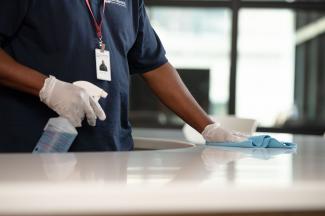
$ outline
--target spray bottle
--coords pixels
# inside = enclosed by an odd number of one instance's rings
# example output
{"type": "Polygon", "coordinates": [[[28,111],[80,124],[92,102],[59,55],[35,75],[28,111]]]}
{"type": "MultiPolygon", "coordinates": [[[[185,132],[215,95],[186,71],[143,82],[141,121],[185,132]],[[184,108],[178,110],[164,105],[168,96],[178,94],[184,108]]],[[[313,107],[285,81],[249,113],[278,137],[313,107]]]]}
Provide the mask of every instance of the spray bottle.
{"type": "MultiPolygon", "coordinates": [[[[40,139],[34,149],[32,153],[62,153],[67,152],[74,141],[78,134],[76,129],[66,118],[60,117],[55,118],[51,118],[47,123],[44,129],[44,131],[40,139]]],[[[73,83],[75,85],[82,88],[87,91],[87,93],[97,101],[102,97],[105,98],[107,97],[107,93],[105,91],[89,82],[85,81],[78,81],[73,83]]]]}

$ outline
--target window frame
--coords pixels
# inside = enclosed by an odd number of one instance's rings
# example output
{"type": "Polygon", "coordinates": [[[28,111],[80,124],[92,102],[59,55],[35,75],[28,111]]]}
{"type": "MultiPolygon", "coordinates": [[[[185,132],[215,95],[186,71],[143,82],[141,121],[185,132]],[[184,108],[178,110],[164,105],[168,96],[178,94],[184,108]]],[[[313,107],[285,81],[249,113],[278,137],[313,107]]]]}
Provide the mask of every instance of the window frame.
{"type": "MultiPolygon", "coordinates": [[[[230,65],[230,75],[228,113],[230,115],[236,115],[236,88],[238,55],[238,33],[239,11],[242,9],[250,9],[254,8],[263,9],[294,9],[292,10],[302,9],[305,11],[325,11],[325,2],[315,2],[301,1],[287,2],[267,1],[235,0],[144,0],[147,7],[153,6],[172,7],[190,7],[213,8],[226,8],[230,9],[232,13],[231,29],[231,42],[230,65]]],[[[299,127],[289,128],[261,127],[257,128],[259,132],[279,132],[307,134],[324,134],[324,128],[315,126],[315,127],[304,125],[299,127]]]]}

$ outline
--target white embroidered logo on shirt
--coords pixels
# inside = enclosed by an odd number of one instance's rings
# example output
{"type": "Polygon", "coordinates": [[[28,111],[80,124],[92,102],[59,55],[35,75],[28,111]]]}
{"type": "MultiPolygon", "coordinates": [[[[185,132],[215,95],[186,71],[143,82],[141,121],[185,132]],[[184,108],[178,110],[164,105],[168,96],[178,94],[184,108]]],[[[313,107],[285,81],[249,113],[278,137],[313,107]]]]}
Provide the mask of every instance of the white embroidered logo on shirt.
{"type": "Polygon", "coordinates": [[[109,3],[114,4],[119,6],[124,7],[126,8],[126,4],[125,0],[105,0],[105,3],[109,3]]]}

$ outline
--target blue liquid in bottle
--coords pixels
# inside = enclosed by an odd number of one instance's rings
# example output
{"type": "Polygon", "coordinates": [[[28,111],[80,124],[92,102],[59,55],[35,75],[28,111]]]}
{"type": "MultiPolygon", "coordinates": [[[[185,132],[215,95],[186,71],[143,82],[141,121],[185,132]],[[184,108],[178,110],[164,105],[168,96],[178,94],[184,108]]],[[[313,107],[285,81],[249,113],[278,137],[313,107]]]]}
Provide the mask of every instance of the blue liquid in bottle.
{"type": "Polygon", "coordinates": [[[67,119],[60,117],[56,118],[51,118],[48,122],[41,137],[33,151],[33,153],[63,153],[68,152],[68,151],[78,134],[77,131],[70,123],[67,119]]]}

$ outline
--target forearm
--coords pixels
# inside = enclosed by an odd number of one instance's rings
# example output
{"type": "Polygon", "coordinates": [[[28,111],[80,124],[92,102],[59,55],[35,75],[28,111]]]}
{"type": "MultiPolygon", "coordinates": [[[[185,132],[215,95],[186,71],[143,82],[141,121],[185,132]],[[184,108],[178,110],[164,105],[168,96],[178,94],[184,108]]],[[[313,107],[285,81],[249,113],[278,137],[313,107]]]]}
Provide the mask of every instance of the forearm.
{"type": "Polygon", "coordinates": [[[21,91],[38,96],[39,92],[43,85],[44,81],[47,77],[39,72],[20,64],[17,62],[3,50],[0,47],[0,85],[2,85],[21,91]]]}
{"type": "Polygon", "coordinates": [[[150,72],[143,74],[143,77],[153,91],[164,104],[168,107],[180,117],[187,123],[197,130],[198,132],[202,132],[206,126],[213,123],[213,122],[206,113],[200,106],[193,97],[186,87],[176,71],[173,66],[168,63],[159,68],[150,72]]]}

